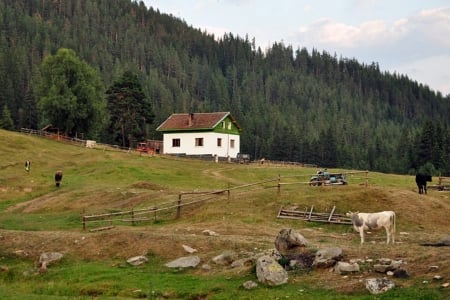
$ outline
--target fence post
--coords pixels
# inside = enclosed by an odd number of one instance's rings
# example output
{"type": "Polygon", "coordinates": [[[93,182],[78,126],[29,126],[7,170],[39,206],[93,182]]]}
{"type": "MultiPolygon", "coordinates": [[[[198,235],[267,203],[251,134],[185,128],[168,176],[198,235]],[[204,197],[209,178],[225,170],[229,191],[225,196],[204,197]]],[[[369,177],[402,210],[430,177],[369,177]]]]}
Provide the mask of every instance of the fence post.
{"type": "Polygon", "coordinates": [[[228,187],[227,192],[228,202],[230,199],[230,185],[228,182],[228,187]]]}
{"type": "Polygon", "coordinates": [[[182,194],[180,193],[178,197],[178,201],[177,208],[176,218],[180,218],[181,212],[181,200],[182,194]]]}
{"type": "Polygon", "coordinates": [[[279,195],[281,191],[281,176],[279,173],[278,178],[278,182],[277,189],[279,195]]]}
{"type": "Polygon", "coordinates": [[[86,230],[86,225],[85,212],[85,208],[83,208],[82,222],[83,230],[86,230]]]}
{"type": "Polygon", "coordinates": [[[365,187],[368,187],[368,172],[366,169],[365,174],[365,187]]]}

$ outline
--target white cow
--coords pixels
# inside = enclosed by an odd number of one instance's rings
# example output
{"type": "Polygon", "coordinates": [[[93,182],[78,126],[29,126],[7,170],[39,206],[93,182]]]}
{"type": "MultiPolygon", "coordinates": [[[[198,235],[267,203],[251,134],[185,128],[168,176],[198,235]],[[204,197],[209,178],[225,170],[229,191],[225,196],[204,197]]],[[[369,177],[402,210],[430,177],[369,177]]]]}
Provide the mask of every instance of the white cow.
{"type": "Polygon", "coordinates": [[[389,242],[395,243],[395,212],[391,211],[382,211],[384,212],[368,213],[356,213],[350,212],[345,215],[350,216],[355,230],[360,233],[361,239],[361,244],[365,242],[364,231],[375,230],[380,229],[384,227],[386,231],[387,237],[387,244],[391,243],[389,242]]]}

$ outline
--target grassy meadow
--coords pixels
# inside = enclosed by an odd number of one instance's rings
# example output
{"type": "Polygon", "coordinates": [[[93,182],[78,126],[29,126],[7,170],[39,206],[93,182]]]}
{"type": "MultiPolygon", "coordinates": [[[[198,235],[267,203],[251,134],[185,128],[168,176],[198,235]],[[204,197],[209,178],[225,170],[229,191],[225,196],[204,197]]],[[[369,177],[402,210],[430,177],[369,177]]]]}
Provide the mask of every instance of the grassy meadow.
{"type": "MultiPolygon", "coordinates": [[[[418,244],[425,241],[435,241],[449,234],[450,193],[430,190],[428,195],[418,195],[413,176],[369,172],[367,186],[365,174],[354,170],[329,170],[348,173],[348,186],[311,187],[306,182],[318,169],[266,163],[239,164],[188,159],[182,157],[141,155],[135,151],[120,151],[102,146],[92,149],[14,132],[0,130],[0,299],[290,299],[445,299],[449,297],[449,288],[442,288],[442,283],[450,281],[450,258],[448,247],[423,247],[418,244]],[[295,228],[310,242],[309,250],[338,246],[344,250],[344,260],[384,257],[403,260],[410,277],[405,279],[394,279],[396,287],[384,294],[373,296],[365,289],[364,278],[384,277],[363,267],[361,273],[344,276],[324,270],[295,270],[289,272],[289,283],[275,288],[260,284],[253,290],[245,290],[241,285],[248,280],[257,281],[254,267],[234,268],[213,265],[211,259],[225,251],[239,253],[256,253],[274,248],[274,240],[282,228],[295,228]],[[397,245],[385,246],[385,232],[375,232],[367,236],[367,244],[360,246],[359,235],[348,225],[327,224],[277,218],[278,209],[285,207],[308,210],[313,206],[316,211],[329,212],[336,205],[336,212],[394,210],[397,214],[397,245]],[[176,209],[157,214],[156,219],[138,223],[118,222],[109,230],[83,230],[81,219],[82,214],[98,214],[162,206],[177,201],[180,193],[224,190],[229,188],[231,192],[211,196],[210,199],[182,207],[180,218],[176,218],[176,209]],[[210,269],[201,268],[176,270],[163,266],[166,262],[188,255],[181,246],[188,245],[196,250],[202,264],[210,264],[210,269]],[[49,266],[47,272],[41,274],[35,266],[42,252],[60,252],[65,255],[61,261],[49,266]],[[136,268],[126,263],[126,258],[145,254],[149,262],[136,268]],[[56,188],[53,177],[56,170],[62,170],[64,174],[61,186],[56,188]],[[215,231],[219,236],[207,236],[202,233],[206,229],[215,231]],[[31,160],[31,172],[25,172],[25,160],[31,160]],[[438,271],[430,271],[430,266],[438,266],[438,271]],[[444,279],[434,280],[434,275],[440,275],[444,279]]],[[[183,204],[200,198],[199,194],[183,197],[183,204]]]]}

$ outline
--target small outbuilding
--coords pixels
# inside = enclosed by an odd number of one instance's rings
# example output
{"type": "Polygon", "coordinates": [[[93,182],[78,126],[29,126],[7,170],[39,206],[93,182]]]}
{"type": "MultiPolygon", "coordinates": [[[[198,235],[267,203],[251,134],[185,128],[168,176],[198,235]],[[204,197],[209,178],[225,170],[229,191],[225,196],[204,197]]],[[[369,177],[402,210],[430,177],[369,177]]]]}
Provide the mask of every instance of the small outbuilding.
{"type": "Polygon", "coordinates": [[[236,158],[240,150],[240,135],[241,129],[239,125],[229,112],[215,112],[211,113],[175,113],[168,117],[156,130],[163,133],[163,144],[164,154],[184,155],[195,156],[206,156],[210,155],[220,158],[236,158]]]}

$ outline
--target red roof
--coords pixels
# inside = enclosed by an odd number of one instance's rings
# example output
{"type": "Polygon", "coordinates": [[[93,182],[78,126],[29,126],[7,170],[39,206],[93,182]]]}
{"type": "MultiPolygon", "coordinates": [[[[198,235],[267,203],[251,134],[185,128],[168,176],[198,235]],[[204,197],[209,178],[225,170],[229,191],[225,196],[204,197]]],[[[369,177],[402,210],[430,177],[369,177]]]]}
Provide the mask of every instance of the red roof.
{"type": "Polygon", "coordinates": [[[166,119],[156,130],[159,131],[189,130],[200,130],[213,129],[222,121],[229,116],[238,128],[240,128],[230,114],[230,112],[215,112],[213,113],[179,113],[173,114],[166,119]]]}

